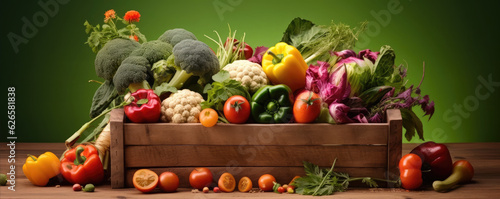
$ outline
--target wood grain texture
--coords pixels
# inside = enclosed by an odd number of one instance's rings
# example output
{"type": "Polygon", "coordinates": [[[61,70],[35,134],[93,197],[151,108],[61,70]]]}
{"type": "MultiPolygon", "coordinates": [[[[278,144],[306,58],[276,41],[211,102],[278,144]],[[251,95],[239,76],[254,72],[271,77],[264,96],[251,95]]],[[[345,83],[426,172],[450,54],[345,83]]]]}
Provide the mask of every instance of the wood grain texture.
{"type": "MultiPolygon", "coordinates": [[[[252,181],[254,187],[257,187],[259,177],[264,174],[270,174],[274,176],[279,183],[288,184],[294,176],[303,176],[305,175],[303,167],[208,167],[212,172],[214,177],[213,182],[214,187],[218,185],[214,184],[217,182],[220,175],[225,172],[232,173],[237,182],[238,180],[245,176],[249,177],[252,181]]],[[[368,176],[376,178],[384,178],[385,168],[342,168],[336,167],[335,172],[347,172],[353,177],[366,177],[368,176]]],[[[164,172],[169,171],[175,173],[179,176],[188,176],[196,167],[173,167],[171,168],[149,168],[159,175],[164,172]]],[[[139,169],[135,168],[126,168],[126,187],[133,187],[132,180],[133,174],[139,169]]],[[[188,178],[181,178],[179,187],[184,188],[191,188],[188,178]]],[[[363,185],[359,183],[355,185],[363,185]]],[[[382,185],[386,183],[378,183],[382,185]]]]}
{"type": "Polygon", "coordinates": [[[110,123],[111,133],[110,159],[111,169],[110,168],[111,183],[111,188],[123,188],[125,184],[125,180],[124,178],[125,174],[124,165],[124,153],[123,132],[124,114],[123,109],[116,109],[111,111],[110,123]]]}
{"type": "MultiPolygon", "coordinates": [[[[446,199],[451,198],[499,198],[500,188],[500,152],[500,143],[447,143],[448,148],[454,161],[461,159],[465,159],[471,162],[475,169],[475,175],[472,183],[462,185],[453,191],[446,193],[438,193],[432,190],[429,186],[425,186],[420,190],[408,192],[402,189],[396,188],[384,188],[376,189],[351,187],[347,192],[337,193],[331,196],[324,196],[320,198],[346,199],[344,198],[365,199],[363,198],[385,199],[418,198],[446,199]]],[[[242,193],[238,192],[217,194],[213,193],[206,194],[202,193],[191,193],[191,189],[180,189],[175,193],[159,193],[158,189],[155,194],[142,194],[134,188],[112,189],[109,182],[96,186],[96,192],[92,193],[73,192],[71,184],[61,184],[61,188],[56,188],[54,184],[46,187],[40,187],[32,185],[23,174],[21,169],[26,159],[26,154],[31,154],[38,155],[47,151],[51,151],[60,157],[65,149],[64,143],[16,143],[16,161],[14,165],[16,168],[16,192],[8,190],[9,183],[7,186],[0,186],[0,198],[33,198],[42,199],[65,198],[69,197],[73,199],[82,198],[143,198],[152,199],[175,198],[253,198],[257,199],[268,198],[290,199],[313,198],[313,197],[294,194],[258,193],[242,193]]],[[[7,162],[9,154],[9,150],[6,143],[0,143],[0,173],[8,173],[11,164],[7,162]]],[[[403,144],[403,154],[409,153],[418,144],[403,144]]],[[[188,176],[178,175],[181,180],[186,180],[188,176]]],[[[284,183],[288,183],[286,178],[284,183]]],[[[258,179],[252,179],[253,182],[258,179]]]]}
{"type": "Polygon", "coordinates": [[[302,161],[309,161],[321,166],[330,166],[335,158],[339,159],[336,164],[340,167],[387,167],[387,146],[352,145],[344,146],[257,146],[228,146],[222,145],[218,146],[200,145],[157,145],[153,146],[125,146],[125,167],[167,167],[190,166],[269,166],[303,166],[302,161]]]}
{"type": "Polygon", "coordinates": [[[395,180],[399,178],[399,171],[398,167],[399,165],[399,161],[402,156],[402,120],[401,113],[399,109],[392,109],[387,111],[387,121],[389,124],[388,140],[387,157],[387,164],[386,179],[395,180]]]}
{"type": "Polygon", "coordinates": [[[335,144],[387,144],[387,140],[388,124],[350,124],[342,125],[320,124],[275,124],[271,125],[267,124],[217,124],[216,126],[209,128],[204,127],[200,124],[178,124],[166,123],[144,124],[125,123],[124,129],[125,135],[125,145],[177,145],[181,144],[188,145],[312,145],[335,144]]]}

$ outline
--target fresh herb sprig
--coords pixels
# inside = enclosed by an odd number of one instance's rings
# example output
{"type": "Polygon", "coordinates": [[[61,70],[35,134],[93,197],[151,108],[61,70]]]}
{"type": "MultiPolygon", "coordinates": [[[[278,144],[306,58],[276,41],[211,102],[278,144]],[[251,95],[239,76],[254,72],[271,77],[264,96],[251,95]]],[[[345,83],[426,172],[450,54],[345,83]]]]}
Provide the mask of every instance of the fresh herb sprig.
{"type": "Polygon", "coordinates": [[[302,195],[314,195],[312,196],[330,195],[336,192],[342,192],[347,190],[349,185],[351,181],[357,181],[361,180],[361,182],[366,184],[371,187],[378,187],[377,181],[391,182],[392,183],[399,184],[399,181],[394,181],[388,180],[369,177],[361,177],[351,178],[348,173],[337,172],[333,171],[335,164],[337,159],[335,159],[330,169],[322,169],[312,163],[305,161],[303,162],[306,175],[295,180],[292,185],[297,187],[295,192],[302,195]]]}

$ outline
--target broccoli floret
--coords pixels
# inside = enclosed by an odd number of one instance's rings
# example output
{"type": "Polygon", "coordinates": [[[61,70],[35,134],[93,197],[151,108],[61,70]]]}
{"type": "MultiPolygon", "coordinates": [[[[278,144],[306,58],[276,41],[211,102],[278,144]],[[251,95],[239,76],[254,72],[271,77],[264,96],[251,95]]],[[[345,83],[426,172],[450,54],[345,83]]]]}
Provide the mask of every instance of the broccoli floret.
{"type": "Polygon", "coordinates": [[[98,76],[107,80],[112,80],[114,75],[118,68],[121,64],[123,60],[129,56],[129,54],[140,46],[138,42],[128,39],[116,38],[106,43],[102,49],[97,53],[95,61],[95,69],[97,76],[98,76]]]}
{"type": "Polygon", "coordinates": [[[197,40],[196,36],[192,33],[184,29],[180,28],[178,28],[174,29],[168,30],[158,38],[158,40],[169,43],[170,44],[175,47],[175,45],[182,41],[183,40],[188,39],[197,40]]]}
{"type": "Polygon", "coordinates": [[[175,74],[170,81],[169,85],[179,89],[183,86],[184,82],[189,78],[194,75],[200,77],[201,82],[205,84],[206,80],[210,81],[212,76],[220,70],[219,63],[218,59],[209,46],[204,43],[200,41],[192,40],[188,39],[180,42],[174,46],[173,51],[173,55],[175,65],[178,69],[175,74]]]}
{"type": "Polygon", "coordinates": [[[137,49],[133,51],[130,55],[131,56],[142,56],[146,58],[149,62],[150,65],[152,65],[158,61],[163,59],[167,59],[172,53],[173,48],[171,44],[159,40],[155,40],[153,41],[149,41],[144,43],[137,49]]]}
{"type": "Polygon", "coordinates": [[[151,76],[149,71],[151,71],[151,67],[148,60],[141,56],[130,56],[124,60],[116,72],[113,78],[113,82],[116,89],[119,93],[123,94],[128,87],[132,93],[141,88],[145,88],[149,89],[150,87],[147,81],[151,76]]]}
{"type": "Polygon", "coordinates": [[[168,57],[172,60],[168,60],[163,59],[153,64],[152,68],[154,80],[153,88],[160,85],[165,82],[169,82],[178,69],[175,66],[173,62],[173,56],[168,57]]]}

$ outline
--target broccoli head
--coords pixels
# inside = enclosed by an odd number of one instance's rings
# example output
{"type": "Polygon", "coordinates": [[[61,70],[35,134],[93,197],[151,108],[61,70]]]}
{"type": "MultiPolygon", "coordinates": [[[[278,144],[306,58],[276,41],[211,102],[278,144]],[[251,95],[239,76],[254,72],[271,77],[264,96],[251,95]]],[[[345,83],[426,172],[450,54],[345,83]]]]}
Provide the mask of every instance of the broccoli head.
{"type": "Polygon", "coordinates": [[[163,59],[167,59],[172,53],[173,48],[171,44],[158,40],[152,40],[154,41],[149,41],[144,43],[137,49],[133,51],[130,55],[131,56],[142,56],[146,58],[149,62],[150,65],[152,65],[158,61],[163,59]]]}
{"type": "Polygon", "coordinates": [[[126,58],[119,67],[115,74],[113,78],[113,82],[116,89],[119,93],[124,93],[128,87],[132,93],[141,88],[145,88],[149,89],[150,87],[147,81],[151,77],[150,73],[151,67],[148,60],[141,56],[131,56],[126,58]]]}
{"type": "Polygon", "coordinates": [[[210,80],[212,76],[220,70],[219,65],[218,59],[208,45],[200,41],[187,39],[180,42],[174,46],[173,51],[173,56],[175,65],[178,69],[173,77],[168,84],[178,89],[181,88],[186,80],[193,75],[200,77],[201,82],[205,82],[206,80],[210,80]]]}
{"type": "Polygon", "coordinates": [[[175,45],[179,43],[181,41],[187,39],[197,40],[196,36],[192,33],[184,29],[180,28],[178,28],[174,29],[168,30],[158,38],[158,40],[169,43],[170,44],[175,47],[175,45]]]}
{"type": "Polygon", "coordinates": [[[128,57],[131,52],[140,47],[139,43],[130,39],[116,38],[106,43],[102,49],[97,53],[95,61],[95,69],[97,76],[98,76],[107,80],[112,80],[114,75],[118,68],[121,64],[124,59],[128,57]]]}

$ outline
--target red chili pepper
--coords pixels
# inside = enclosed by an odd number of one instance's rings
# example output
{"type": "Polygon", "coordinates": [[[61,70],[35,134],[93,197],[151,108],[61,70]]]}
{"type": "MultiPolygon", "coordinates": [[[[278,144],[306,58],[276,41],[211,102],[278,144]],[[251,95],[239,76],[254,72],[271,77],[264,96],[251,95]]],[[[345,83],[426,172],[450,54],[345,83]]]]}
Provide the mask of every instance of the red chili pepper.
{"type": "Polygon", "coordinates": [[[134,101],[128,105],[124,107],[124,111],[126,115],[132,122],[136,123],[140,123],[157,122],[161,115],[161,101],[159,97],[155,94],[153,90],[149,89],[140,89],[130,95],[134,97],[134,101]]]}
{"type": "MultiPolygon", "coordinates": [[[[249,59],[251,58],[253,54],[253,50],[252,47],[247,44],[248,43],[243,42],[244,47],[237,52],[240,54],[241,54],[243,50],[243,54],[245,59],[249,59]]],[[[237,39],[233,39],[233,52],[236,51],[236,50],[240,44],[240,43],[237,39]]],[[[225,47],[227,47],[231,41],[231,38],[228,38],[224,44],[225,47]]]]}
{"type": "Polygon", "coordinates": [[[422,179],[422,170],[421,172],[422,161],[420,157],[418,155],[410,153],[402,157],[399,163],[400,176],[401,182],[402,187],[409,190],[415,189],[419,188],[422,184],[423,180],[422,179]]]}
{"type": "Polygon", "coordinates": [[[103,180],[104,176],[104,172],[102,163],[99,157],[98,151],[94,146],[90,145],[80,145],[70,150],[65,153],[64,157],[61,161],[60,171],[64,178],[69,182],[73,184],[89,184],[87,183],[98,184],[103,180]]]}
{"type": "Polygon", "coordinates": [[[453,168],[452,163],[452,159],[449,151],[447,147],[443,144],[438,144],[434,142],[428,142],[421,144],[415,148],[410,152],[417,155],[421,158],[423,163],[422,167],[423,175],[423,179],[426,181],[443,180],[450,176],[452,172],[453,168]],[[430,172],[427,171],[430,170],[430,172]]]}

